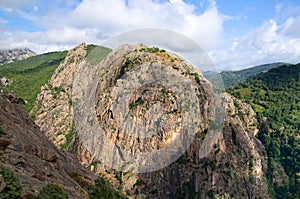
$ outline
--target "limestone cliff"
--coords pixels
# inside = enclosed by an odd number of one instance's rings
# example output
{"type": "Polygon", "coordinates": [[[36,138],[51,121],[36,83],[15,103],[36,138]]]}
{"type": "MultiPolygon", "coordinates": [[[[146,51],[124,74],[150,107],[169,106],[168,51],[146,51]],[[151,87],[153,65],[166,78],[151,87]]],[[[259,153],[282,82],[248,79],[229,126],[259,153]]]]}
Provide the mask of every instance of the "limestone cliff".
{"type": "Polygon", "coordinates": [[[158,48],[151,48],[141,45],[124,45],[112,52],[98,64],[92,64],[88,62],[86,57],[87,51],[84,43],[70,51],[66,58],[57,69],[48,84],[43,87],[37,99],[36,105],[32,113],[36,114],[36,121],[48,137],[52,139],[57,146],[67,146],[78,158],[81,162],[97,173],[105,175],[117,187],[122,187],[123,191],[132,197],[161,198],[212,198],[217,194],[221,195],[227,193],[236,198],[270,198],[264,176],[266,162],[262,153],[264,149],[259,141],[254,137],[257,132],[255,116],[251,107],[225,94],[217,94],[209,81],[204,78],[200,72],[177,55],[158,48]]]}

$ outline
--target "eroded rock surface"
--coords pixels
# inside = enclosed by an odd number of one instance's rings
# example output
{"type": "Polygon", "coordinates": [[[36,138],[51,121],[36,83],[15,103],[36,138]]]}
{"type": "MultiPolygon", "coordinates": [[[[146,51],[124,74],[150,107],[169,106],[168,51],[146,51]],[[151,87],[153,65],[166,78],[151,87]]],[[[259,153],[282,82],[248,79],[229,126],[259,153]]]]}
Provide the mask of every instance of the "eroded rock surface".
{"type": "Polygon", "coordinates": [[[97,67],[97,71],[92,74],[97,74],[90,85],[78,87],[74,88],[80,97],[74,99],[75,103],[75,124],[79,138],[84,146],[93,155],[95,159],[115,169],[120,169],[137,173],[155,170],[166,166],[177,159],[188,148],[197,132],[209,127],[209,120],[213,120],[211,106],[208,105],[213,101],[212,85],[203,78],[201,73],[176,55],[162,51],[148,52],[148,47],[141,45],[134,46],[124,45],[106,57],[97,67]]]}
{"type": "Polygon", "coordinates": [[[263,148],[261,143],[254,136],[257,131],[255,127],[256,122],[253,117],[254,113],[249,105],[243,103],[229,96],[224,96],[223,100],[226,105],[226,109],[227,115],[222,133],[222,137],[209,153],[205,157],[201,157],[201,151],[199,151],[203,143],[204,136],[203,131],[199,133],[187,152],[174,163],[169,166],[158,171],[139,175],[139,186],[138,190],[148,198],[210,198],[217,194],[220,195],[227,193],[235,198],[270,198],[267,185],[264,179],[264,171],[266,171],[266,161],[262,155],[263,148]],[[241,109],[236,108],[235,103],[238,103],[241,109]]]}
{"type": "Polygon", "coordinates": [[[41,130],[45,132],[46,136],[53,141],[56,146],[60,148],[67,149],[70,147],[70,143],[73,139],[74,130],[73,121],[72,93],[72,89],[74,77],[74,74],[78,72],[79,68],[85,63],[86,49],[86,44],[84,43],[79,46],[69,51],[64,61],[58,66],[49,82],[42,87],[40,93],[38,94],[35,107],[32,109],[31,114],[35,118],[35,122],[40,126],[41,130]]]}

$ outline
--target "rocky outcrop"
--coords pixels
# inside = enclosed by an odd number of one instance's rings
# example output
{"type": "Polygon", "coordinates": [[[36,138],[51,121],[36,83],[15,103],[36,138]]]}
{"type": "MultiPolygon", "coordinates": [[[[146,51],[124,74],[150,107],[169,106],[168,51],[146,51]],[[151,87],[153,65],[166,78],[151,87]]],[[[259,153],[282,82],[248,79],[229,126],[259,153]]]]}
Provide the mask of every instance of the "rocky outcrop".
{"type": "Polygon", "coordinates": [[[36,116],[36,121],[57,146],[62,135],[67,139],[73,121],[76,130],[71,132],[74,139],[68,146],[81,162],[97,173],[106,176],[115,187],[120,187],[132,197],[161,198],[212,198],[217,194],[228,194],[235,198],[270,198],[264,176],[266,168],[262,144],[254,137],[257,132],[255,116],[250,106],[241,102],[230,96],[217,93],[209,81],[204,78],[200,72],[178,56],[161,49],[138,45],[124,45],[112,52],[97,65],[88,64],[84,57],[86,53],[84,43],[70,51],[64,62],[58,67],[49,84],[44,87],[39,95],[33,112],[36,116]],[[51,88],[61,88],[58,96],[51,88]],[[68,124],[66,129],[62,129],[61,120],[68,124]]]}
{"type": "Polygon", "coordinates": [[[34,123],[21,105],[14,103],[18,101],[16,96],[10,95],[4,97],[0,95],[0,125],[1,129],[0,138],[0,153],[1,165],[14,171],[15,174],[19,179],[23,188],[23,196],[33,198],[37,197],[41,188],[49,184],[57,184],[63,187],[67,191],[71,198],[87,198],[87,191],[89,186],[93,183],[95,176],[79,164],[72,154],[59,151],[46,137],[39,129],[39,127],[34,123]]]}
{"type": "Polygon", "coordinates": [[[52,140],[57,147],[65,149],[68,149],[74,137],[73,115],[72,98],[72,89],[74,77],[80,67],[85,63],[84,59],[86,55],[86,44],[84,43],[79,46],[69,51],[64,61],[58,66],[49,82],[41,88],[41,92],[37,95],[36,106],[32,109],[31,114],[35,119],[35,121],[45,133],[48,138],[52,140]]]}
{"type": "Polygon", "coordinates": [[[16,49],[4,50],[0,50],[0,65],[17,61],[28,58],[29,57],[36,55],[36,53],[32,51],[28,48],[25,48],[21,49],[16,49]]]}
{"type": "Polygon", "coordinates": [[[97,70],[91,73],[91,77],[95,74],[95,78],[84,78],[84,74],[89,77],[89,73],[80,73],[79,87],[74,87],[75,99],[75,124],[79,138],[86,149],[93,155],[95,160],[99,160],[112,168],[136,172],[148,172],[166,166],[179,157],[182,153],[191,143],[195,134],[202,129],[208,128],[208,120],[212,119],[210,116],[209,101],[212,97],[212,87],[208,81],[202,78],[202,74],[176,55],[160,50],[155,51],[142,45],[133,46],[125,45],[110,54],[97,66],[97,70]],[[92,84],[85,84],[85,79],[92,79],[92,84]],[[80,83],[83,77],[84,81],[80,83]]]}
{"type": "Polygon", "coordinates": [[[13,83],[13,81],[12,80],[5,77],[2,77],[0,80],[0,89],[2,93],[2,90],[4,87],[9,85],[13,83]]]}

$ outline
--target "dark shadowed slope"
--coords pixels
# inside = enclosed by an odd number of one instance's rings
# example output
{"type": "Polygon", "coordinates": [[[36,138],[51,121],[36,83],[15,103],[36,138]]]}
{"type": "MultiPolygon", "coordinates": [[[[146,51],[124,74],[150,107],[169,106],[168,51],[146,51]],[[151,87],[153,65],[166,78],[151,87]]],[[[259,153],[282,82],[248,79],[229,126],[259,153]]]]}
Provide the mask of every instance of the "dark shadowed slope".
{"type": "Polygon", "coordinates": [[[1,129],[0,140],[0,165],[12,170],[19,179],[23,188],[23,195],[32,196],[37,196],[41,188],[49,184],[56,184],[61,186],[70,196],[70,198],[87,198],[87,190],[91,183],[92,184],[95,177],[91,172],[84,169],[70,153],[65,153],[58,150],[46,137],[39,129],[39,128],[29,117],[22,106],[14,102],[18,101],[16,97],[12,95],[8,95],[4,97],[1,94],[0,99],[0,125],[1,129]]]}

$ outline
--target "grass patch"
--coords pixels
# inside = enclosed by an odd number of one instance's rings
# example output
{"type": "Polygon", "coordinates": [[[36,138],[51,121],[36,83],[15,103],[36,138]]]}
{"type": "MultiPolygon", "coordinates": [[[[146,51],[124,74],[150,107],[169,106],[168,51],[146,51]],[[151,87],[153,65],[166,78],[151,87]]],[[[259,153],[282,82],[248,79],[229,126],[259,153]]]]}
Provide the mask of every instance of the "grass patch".
{"type": "Polygon", "coordinates": [[[75,126],[73,122],[72,127],[72,129],[65,135],[66,141],[65,143],[61,145],[61,149],[68,151],[71,145],[72,138],[74,134],[75,130],[75,126]]]}
{"type": "Polygon", "coordinates": [[[97,64],[109,54],[112,50],[108,48],[101,46],[99,46],[91,44],[89,45],[87,45],[87,54],[86,59],[87,57],[87,62],[93,65],[96,64],[97,64]]]}

